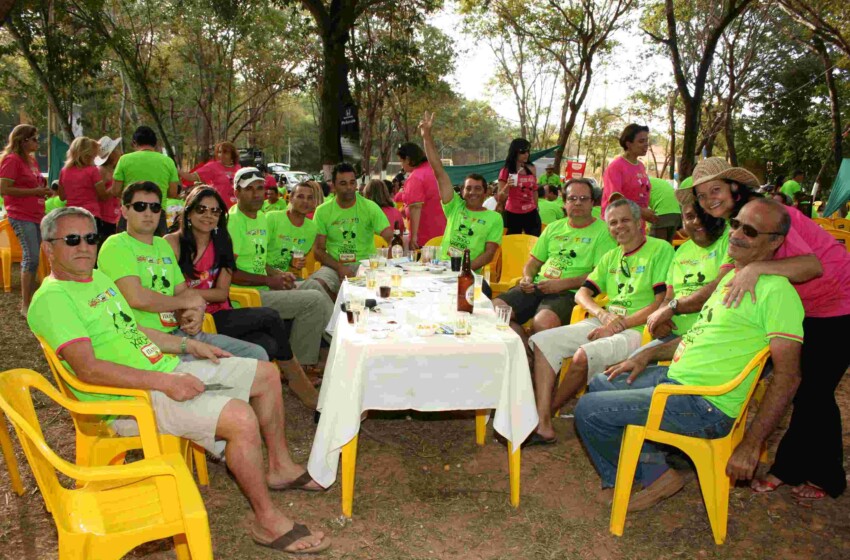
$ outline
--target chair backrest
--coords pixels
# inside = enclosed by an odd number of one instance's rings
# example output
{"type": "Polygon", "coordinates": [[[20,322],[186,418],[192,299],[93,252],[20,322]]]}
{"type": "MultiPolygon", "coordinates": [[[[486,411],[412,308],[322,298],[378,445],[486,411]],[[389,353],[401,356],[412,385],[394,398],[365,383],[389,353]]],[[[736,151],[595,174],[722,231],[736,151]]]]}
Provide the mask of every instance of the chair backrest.
{"type": "Polygon", "coordinates": [[[850,220],[842,218],[837,218],[832,221],[832,227],[835,229],[845,231],[850,231],[850,220]]]}
{"type": "Polygon", "coordinates": [[[247,288],[236,287],[231,285],[229,292],[229,297],[232,303],[236,303],[241,307],[262,307],[262,302],[258,290],[247,288]]]}
{"type": "Polygon", "coordinates": [[[384,238],[379,235],[374,235],[374,243],[376,248],[384,248],[388,247],[388,244],[384,238]]]}
{"type": "Polygon", "coordinates": [[[833,228],[833,220],[829,218],[823,218],[819,217],[817,218],[813,218],[813,221],[823,228],[833,228]]]}
{"type": "Polygon", "coordinates": [[[306,279],[317,270],[320,268],[321,264],[316,259],[313,250],[307,252],[305,256],[305,265],[302,271],[302,279],[306,279]]]}
{"type": "Polygon", "coordinates": [[[442,244],[443,236],[438,236],[428,240],[425,244],[425,246],[433,246],[438,247],[442,244]]]}
{"type": "Polygon", "coordinates": [[[217,334],[217,330],[215,322],[213,317],[210,313],[205,313],[203,322],[202,327],[202,332],[210,334],[217,334]]]}
{"type": "Polygon", "coordinates": [[[45,440],[33,403],[31,388],[35,388],[60,405],[66,400],[41,374],[25,369],[15,369],[0,373],[0,408],[9,418],[15,429],[24,452],[49,510],[57,514],[61,496],[66,491],[59,482],[54,465],[63,464],[72,466],[50,449],[45,440]]]}
{"type": "Polygon", "coordinates": [[[534,246],[539,237],[524,234],[504,235],[501,245],[501,264],[499,280],[508,280],[522,276],[523,269],[534,246]]]}
{"type": "Polygon", "coordinates": [[[748,406],[758,384],[761,374],[766,363],[770,356],[770,348],[767,346],[757,353],[743,369],[741,373],[733,380],[729,382],[729,390],[731,390],[746,380],[750,373],[755,370],[755,374],[749,388],[739,416],[736,420],[730,432],[735,442],[738,442],[743,437],[748,411],[748,406]]]}
{"type": "Polygon", "coordinates": [[[19,262],[22,258],[22,248],[14,232],[8,219],[0,220],[0,247],[10,247],[13,262],[19,262]]]}
{"type": "Polygon", "coordinates": [[[841,244],[845,246],[849,253],[850,251],[850,230],[826,229],[826,231],[841,244]]]}

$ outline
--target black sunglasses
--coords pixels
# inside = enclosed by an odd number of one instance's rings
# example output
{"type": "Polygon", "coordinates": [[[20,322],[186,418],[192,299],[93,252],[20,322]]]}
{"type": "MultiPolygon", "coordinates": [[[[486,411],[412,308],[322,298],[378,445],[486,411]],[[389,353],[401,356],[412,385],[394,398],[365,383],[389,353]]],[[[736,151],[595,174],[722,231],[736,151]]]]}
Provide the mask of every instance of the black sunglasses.
{"type": "Polygon", "coordinates": [[[525,149],[519,149],[518,152],[520,154],[530,153],[528,152],[531,151],[527,148],[523,148],[525,149]]]}
{"type": "Polygon", "coordinates": [[[97,245],[99,238],[98,233],[89,233],[84,235],[74,234],[70,234],[63,237],[46,239],[47,242],[64,241],[67,245],[72,247],[77,246],[81,243],[82,240],[85,240],[87,244],[92,246],[97,245]]]}
{"type": "Polygon", "coordinates": [[[785,235],[780,232],[760,232],[750,225],[741,223],[738,219],[734,218],[729,220],[730,229],[735,230],[741,229],[745,235],[750,238],[755,238],[761,235],[785,235]]]}
{"type": "Polygon", "coordinates": [[[156,214],[161,213],[162,207],[161,203],[157,202],[144,202],[138,201],[124,206],[128,207],[132,207],[136,212],[142,213],[149,208],[152,213],[156,214]]]}
{"type": "Polygon", "coordinates": [[[249,172],[244,174],[239,177],[239,181],[240,183],[246,179],[264,179],[264,177],[261,173],[255,172],[249,172]]]}
{"type": "Polygon", "coordinates": [[[622,257],[620,263],[620,269],[621,271],[625,277],[630,278],[630,268],[625,258],[626,257],[622,257]]]}
{"type": "Polygon", "coordinates": [[[222,209],[219,207],[208,207],[205,205],[198,204],[194,209],[197,214],[204,215],[208,212],[214,216],[218,216],[222,213],[222,209]]]}

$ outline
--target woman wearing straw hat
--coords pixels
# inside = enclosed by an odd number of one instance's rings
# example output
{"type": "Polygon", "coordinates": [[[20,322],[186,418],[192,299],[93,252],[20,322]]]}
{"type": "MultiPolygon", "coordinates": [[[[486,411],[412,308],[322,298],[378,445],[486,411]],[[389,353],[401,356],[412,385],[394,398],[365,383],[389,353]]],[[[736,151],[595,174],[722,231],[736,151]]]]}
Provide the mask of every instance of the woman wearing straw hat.
{"type": "Polygon", "coordinates": [[[120,198],[112,191],[113,173],[116,165],[123,152],[121,146],[121,137],[112,140],[109,136],[102,136],[98,142],[100,147],[98,155],[93,162],[99,168],[101,179],[104,183],[108,197],[99,201],[102,231],[100,233],[100,245],[108,237],[116,233],[118,222],[120,218],[120,198]]]}
{"type": "MultiPolygon", "coordinates": [[[[773,260],[750,264],[737,272],[735,278],[726,285],[730,288],[725,300],[727,306],[738,305],[743,297],[754,297],[754,286],[761,274],[785,275],[794,285],[805,309],[804,342],[801,358],[801,382],[794,398],[794,408],[789,427],[778,447],[775,461],[766,479],[753,481],[752,487],[755,492],[771,492],[783,484],[795,485],[793,492],[799,499],[820,499],[827,495],[838,497],[846,489],[840,413],[834,397],[835,390],[850,362],[850,354],[840,350],[850,329],[850,254],[827,233],[794,207],[784,207],[791,219],[791,228],[773,260]]],[[[746,169],[731,166],[722,158],[706,158],[695,167],[693,186],[698,203],[698,212],[729,220],[732,227],[741,227],[749,238],[763,234],[750,226],[735,222],[738,211],[751,199],[757,197],[758,179],[746,169]]],[[[761,406],[769,406],[766,398],[761,406]]],[[[755,470],[755,464],[745,466],[755,470]]]]}

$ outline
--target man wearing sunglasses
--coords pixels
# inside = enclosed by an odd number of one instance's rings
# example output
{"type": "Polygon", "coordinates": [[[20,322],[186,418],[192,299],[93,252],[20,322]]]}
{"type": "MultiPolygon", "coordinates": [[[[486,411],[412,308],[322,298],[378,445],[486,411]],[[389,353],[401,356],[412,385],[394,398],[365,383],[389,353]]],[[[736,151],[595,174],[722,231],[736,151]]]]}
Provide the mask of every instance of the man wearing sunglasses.
{"type": "Polygon", "coordinates": [[[523,271],[523,277],[519,284],[495,300],[493,305],[506,305],[512,308],[511,327],[527,342],[527,335],[522,325],[532,318],[532,332],[536,333],[569,324],[574,304],[575,294],[604,254],[616,247],[616,243],[610,234],[604,221],[598,220],[592,216],[592,185],[585,179],[571,179],[563,191],[562,208],[567,212],[567,219],[554,222],[545,229],[533,248],[523,271]]]}
{"type": "MultiPolygon", "coordinates": [[[[149,391],[158,432],[188,438],[214,453],[223,440],[227,465],[251,505],[254,515],[249,532],[253,540],[262,546],[275,546],[290,552],[326,549],[330,543],[322,534],[296,527],[270,496],[270,489],[283,490],[295,487],[320,489],[303,468],[292,460],[287,446],[281,385],[277,367],[270,362],[234,357],[216,347],[196,340],[178,337],[142,324],[117,286],[100,270],[94,270],[97,240],[95,218],[85,209],[70,207],[54,211],[41,222],[42,249],[51,263],[52,272],[37,291],[29,309],[28,322],[33,332],[44,340],[82,381],[93,385],[149,391]],[[263,458],[262,442],[267,444],[268,463],[263,458]]],[[[138,435],[138,426],[131,417],[111,420],[111,427],[122,436],[138,435]]],[[[120,400],[127,397],[76,392],[80,401],[120,400]]],[[[153,198],[139,202],[158,204],[153,198]]]]}
{"type": "Polygon", "coordinates": [[[202,296],[188,288],[174,253],[167,241],[155,235],[162,211],[160,187],[150,181],[131,184],[122,195],[122,214],[127,224],[127,231],[109,237],[102,246],[98,260],[98,268],[116,284],[132,308],[141,326],[182,337],[189,337],[215,345],[236,356],[264,360],[269,358],[260,346],[223,335],[200,332],[206,303],[202,296]]]}
{"type": "MultiPolygon", "coordinates": [[[[671,367],[634,367],[630,364],[594,378],[589,385],[589,393],[581,398],[575,411],[576,427],[602,479],[603,487],[614,487],[622,435],[626,425],[641,425],[645,423],[655,386],[664,383],[710,387],[720,386],[735,378],[758,352],[768,345],[774,367],[772,379],[755,418],[726,465],[726,474],[734,480],[750,479],[757,465],[762,445],[783,416],[799,384],[804,312],[800,297],[786,277],[775,275],[760,275],[755,288],[756,299],[745,298],[739,306],[727,306],[724,301],[730,290],[730,283],[747,265],[771,261],[789,233],[791,219],[781,205],[767,199],[756,199],[743,207],[730,227],[728,253],[734,262],[734,269],[723,277],[703,307],[695,323],[681,338],[662,345],[657,355],[659,359],[672,359],[671,367]]],[[[710,439],[726,436],[742,411],[743,404],[756,377],[754,372],[736,388],[717,396],[674,395],[668,399],[660,425],[666,431],[710,439]]],[[[635,478],[644,488],[630,498],[629,511],[645,509],[677,492],[684,484],[684,479],[667,466],[663,452],[648,442],[641,453],[635,478]]]]}
{"type": "Polygon", "coordinates": [[[641,209],[632,200],[618,199],[608,205],[605,216],[610,234],[619,245],[603,255],[576,294],[575,301],[586,309],[591,317],[578,323],[536,333],[528,341],[534,352],[534,374],[539,423],[536,431],[532,434],[530,443],[555,443],[555,433],[551,420],[552,414],[584,387],[590,377],[625,359],[639,347],[646,318],[661,304],[666,290],[666,278],[674,251],[670,244],[654,238],[647,238],[641,230],[641,209]],[[563,381],[552,399],[552,390],[563,360],[572,357],[572,362],[563,381]],[[593,298],[601,293],[607,294],[609,303],[602,308],[593,298]]]}

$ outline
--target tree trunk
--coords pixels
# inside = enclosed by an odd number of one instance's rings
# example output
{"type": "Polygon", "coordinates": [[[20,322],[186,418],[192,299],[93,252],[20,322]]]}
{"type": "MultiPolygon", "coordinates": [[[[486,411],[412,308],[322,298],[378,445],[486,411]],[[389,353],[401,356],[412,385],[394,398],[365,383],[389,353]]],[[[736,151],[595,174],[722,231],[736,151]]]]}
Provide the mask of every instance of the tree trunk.
{"type": "Polygon", "coordinates": [[[829,54],[822,40],[818,36],[813,36],[813,47],[820,57],[825,69],[825,81],[829,93],[833,142],[833,158],[836,170],[840,168],[843,156],[842,143],[842,132],[840,106],[839,94],[835,82],[833,72],[833,65],[829,54]]]}
{"type": "Polygon", "coordinates": [[[679,176],[681,180],[691,176],[695,163],[696,158],[697,138],[699,130],[699,111],[695,106],[695,102],[686,100],[683,95],[683,102],[685,106],[685,117],[681,159],[679,165],[679,176]]]}
{"type": "Polygon", "coordinates": [[[345,54],[345,34],[341,37],[331,29],[322,35],[323,55],[323,74],[320,95],[321,119],[319,144],[321,160],[325,177],[329,179],[331,170],[334,165],[342,160],[342,155],[339,135],[340,129],[341,92],[344,86],[344,82],[347,78],[347,68],[345,54]]]}
{"type": "MultiPolygon", "coordinates": [[[[668,106],[668,114],[670,139],[668,148],[669,154],[668,158],[670,167],[670,175],[671,179],[674,179],[676,168],[675,162],[676,160],[676,142],[675,119],[675,103],[678,96],[676,91],[671,91],[668,106]]],[[[682,178],[680,173],[680,179],[682,178]]]]}

